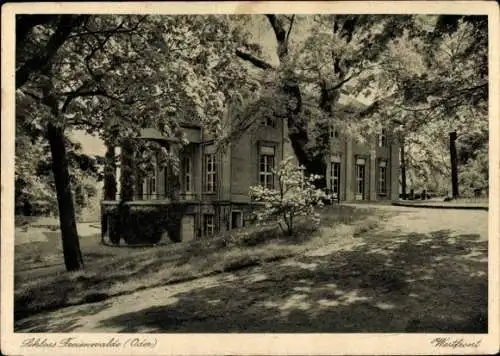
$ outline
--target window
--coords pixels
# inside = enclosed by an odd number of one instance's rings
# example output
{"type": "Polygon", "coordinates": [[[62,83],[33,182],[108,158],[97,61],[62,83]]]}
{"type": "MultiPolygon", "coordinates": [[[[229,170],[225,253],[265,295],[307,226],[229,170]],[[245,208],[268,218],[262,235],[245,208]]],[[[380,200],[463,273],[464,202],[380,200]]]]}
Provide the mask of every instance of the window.
{"type": "Polygon", "coordinates": [[[359,159],[357,160],[356,161],[356,174],[355,179],[356,177],[356,199],[360,200],[364,199],[365,177],[365,160],[363,159],[359,159]]]}
{"type": "Polygon", "coordinates": [[[337,129],[333,126],[330,126],[330,138],[338,138],[339,134],[337,129]]]}
{"type": "Polygon", "coordinates": [[[241,228],[243,225],[243,216],[242,212],[238,211],[232,211],[231,218],[231,227],[232,229],[241,228]]]}
{"type": "Polygon", "coordinates": [[[154,167],[153,172],[152,172],[148,174],[152,174],[146,178],[145,179],[143,185],[143,192],[145,192],[145,198],[146,200],[155,199],[157,198],[157,168],[156,161],[154,161],[154,167]]]}
{"type": "Polygon", "coordinates": [[[330,188],[334,198],[337,198],[339,194],[340,190],[340,163],[338,162],[332,162],[331,164],[330,179],[330,188]]]}
{"type": "Polygon", "coordinates": [[[264,120],[264,125],[270,127],[276,128],[276,120],[272,117],[266,117],[264,120]]]}
{"type": "MultiPolygon", "coordinates": [[[[154,197],[156,194],[156,178],[157,177],[153,176],[149,178],[149,190],[148,195],[149,193],[150,197],[154,197]]],[[[156,172],[155,173],[156,175],[156,172]]]]}
{"type": "Polygon", "coordinates": [[[386,194],[387,192],[387,172],[386,161],[381,161],[379,162],[378,173],[378,190],[379,194],[386,194]]]}
{"type": "Polygon", "coordinates": [[[164,184],[164,193],[166,197],[170,197],[171,189],[170,181],[169,168],[167,164],[166,163],[163,167],[163,174],[164,180],[163,178],[164,184]]]}
{"type": "Polygon", "coordinates": [[[387,139],[386,130],[382,129],[382,130],[379,136],[378,137],[378,146],[381,147],[386,147],[387,145],[387,139]]]}
{"type": "Polygon", "coordinates": [[[215,231],[214,216],[213,214],[205,214],[204,217],[204,236],[211,236],[213,235],[215,231]]]}
{"type": "Polygon", "coordinates": [[[274,163],[274,147],[261,147],[259,159],[259,183],[264,187],[270,189],[274,189],[274,179],[273,175],[274,163]]]}
{"type": "Polygon", "coordinates": [[[184,169],[184,189],[186,193],[190,193],[192,188],[192,168],[191,157],[187,156],[186,156],[183,163],[184,169]]]}
{"type": "Polygon", "coordinates": [[[216,174],[215,155],[213,154],[206,154],[205,157],[205,192],[210,193],[214,193],[215,191],[215,178],[216,174]]]}

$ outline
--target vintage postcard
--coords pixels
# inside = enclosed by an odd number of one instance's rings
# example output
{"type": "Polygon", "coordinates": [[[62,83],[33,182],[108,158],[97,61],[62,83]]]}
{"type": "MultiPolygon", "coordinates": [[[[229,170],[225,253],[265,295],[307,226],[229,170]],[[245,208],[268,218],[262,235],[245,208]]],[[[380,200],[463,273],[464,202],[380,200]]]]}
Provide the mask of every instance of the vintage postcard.
{"type": "Polygon", "coordinates": [[[494,1],[378,1],[217,2],[9,3],[2,6],[1,234],[1,352],[8,355],[72,354],[194,355],[493,354],[499,352],[499,234],[500,230],[499,7],[494,1]]]}

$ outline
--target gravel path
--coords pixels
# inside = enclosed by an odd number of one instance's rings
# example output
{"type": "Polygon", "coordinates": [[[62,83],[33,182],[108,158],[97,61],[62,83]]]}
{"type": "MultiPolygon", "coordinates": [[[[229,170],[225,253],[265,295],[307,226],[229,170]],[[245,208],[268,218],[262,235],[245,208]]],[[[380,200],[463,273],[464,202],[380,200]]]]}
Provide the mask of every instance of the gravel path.
{"type": "Polygon", "coordinates": [[[16,332],[275,332],[480,332],[485,330],[487,301],[487,211],[421,209],[387,206],[379,206],[395,213],[376,230],[340,242],[332,236],[331,248],[310,252],[300,257],[175,285],[153,288],[101,302],[66,308],[20,320],[16,325],[16,332]]]}

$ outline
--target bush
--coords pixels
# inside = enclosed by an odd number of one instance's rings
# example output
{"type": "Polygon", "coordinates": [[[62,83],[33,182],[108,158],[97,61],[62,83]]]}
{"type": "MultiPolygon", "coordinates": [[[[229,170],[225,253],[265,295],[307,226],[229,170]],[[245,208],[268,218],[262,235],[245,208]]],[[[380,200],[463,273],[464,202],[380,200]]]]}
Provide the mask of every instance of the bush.
{"type": "Polygon", "coordinates": [[[107,215],[109,218],[106,227],[109,232],[111,243],[118,244],[122,238],[129,245],[154,244],[159,243],[166,232],[170,240],[174,242],[180,242],[180,220],[184,212],[185,208],[182,204],[156,205],[151,206],[145,205],[137,205],[126,203],[122,203],[110,210],[103,213],[103,220],[107,215]]]}
{"type": "Polygon", "coordinates": [[[313,183],[321,177],[314,175],[307,177],[304,172],[304,167],[294,165],[292,156],[288,158],[280,162],[279,168],[272,172],[277,179],[277,187],[272,189],[267,187],[260,186],[254,186],[250,187],[250,196],[257,202],[263,202],[263,208],[256,212],[257,218],[260,223],[271,221],[278,221],[279,225],[288,236],[293,235],[294,225],[298,217],[304,217],[310,221],[317,224],[319,223],[319,215],[314,208],[323,206],[323,200],[327,196],[321,189],[316,189],[313,183]],[[282,221],[286,227],[287,228],[283,228],[282,221]]]}
{"type": "Polygon", "coordinates": [[[471,158],[464,166],[460,168],[459,177],[459,181],[460,197],[475,197],[483,195],[489,185],[488,180],[489,170],[488,172],[489,162],[488,150],[487,147],[477,153],[478,154],[474,159],[471,158]]]}

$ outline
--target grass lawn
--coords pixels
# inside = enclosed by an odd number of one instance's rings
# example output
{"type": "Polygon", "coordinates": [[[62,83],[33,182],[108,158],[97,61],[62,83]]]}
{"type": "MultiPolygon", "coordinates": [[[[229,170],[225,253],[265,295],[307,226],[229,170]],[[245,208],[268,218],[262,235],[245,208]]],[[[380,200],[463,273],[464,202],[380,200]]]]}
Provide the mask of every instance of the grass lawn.
{"type": "Polygon", "coordinates": [[[146,250],[115,249],[116,257],[90,260],[84,273],[66,274],[47,273],[37,281],[34,273],[19,273],[20,277],[33,283],[28,289],[19,282],[17,296],[36,295],[23,306],[22,300],[17,299],[16,332],[168,333],[191,332],[273,332],[280,333],[299,332],[330,333],[334,332],[449,333],[484,333],[488,331],[488,212],[479,211],[419,209],[365,205],[357,206],[329,207],[322,212],[325,217],[319,230],[313,231],[303,226],[293,239],[284,239],[271,230],[248,229],[209,241],[181,244],[146,250]],[[40,310],[52,307],[55,311],[35,313],[37,306],[40,310]],[[130,251],[129,258],[118,256],[119,251],[130,251]],[[22,310],[35,315],[20,319],[22,310]],[[112,295],[116,297],[93,303],[85,302],[107,298],[112,295]],[[193,280],[168,285],[183,278],[193,280]]]}
{"type": "Polygon", "coordinates": [[[305,253],[312,250],[317,250],[337,239],[346,239],[374,228],[382,216],[374,214],[372,209],[347,206],[328,206],[321,210],[322,219],[321,228],[314,228],[304,223],[298,226],[296,234],[292,237],[283,237],[276,226],[244,228],[210,239],[156,247],[142,248],[123,248],[102,246],[98,235],[91,235],[81,238],[81,247],[86,265],[84,270],[70,273],[66,272],[60,264],[58,268],[42,268],[62,260],[58,231],[53,231],[47,242],[37,242],[16,246],[15,257],[15,321],[39,312],[57,309],[67,306],[94,302],[144,289],[234,270],[305,253]]]}

